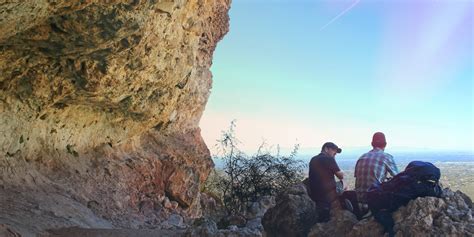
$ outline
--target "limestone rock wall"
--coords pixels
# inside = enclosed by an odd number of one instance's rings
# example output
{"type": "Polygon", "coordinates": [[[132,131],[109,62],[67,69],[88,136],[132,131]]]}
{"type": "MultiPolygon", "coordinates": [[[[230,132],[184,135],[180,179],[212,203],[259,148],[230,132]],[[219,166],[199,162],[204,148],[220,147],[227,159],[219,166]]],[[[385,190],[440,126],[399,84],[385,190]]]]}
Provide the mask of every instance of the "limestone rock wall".
{"type": "MultiPolygon", "coordinates": [[[[210,92],[212,55],[217,43],[228,30],[228,14],[231,0],[139,0],[75,1],[55,0],[25,1],[0,1],[0,120],[0,192],[6,193],[21,190],[18,195],[27,199],[56,193],[67,195],[70,201],[88,208],[100,217],[116,226],[135,227],[159,224],[173,213],[188,217],[199,216],[199,188],[213,165],[209,152],[200,135],[198,124],[210,92]]],[[[14,219],[21,216],[21,208],[0,211],[0,221],[15,226],[14,219]]],[[[70,221],[66,220],[57,225],[71,225],[77,217],[73,213],[70,221]]],[[[49,209],[43,205],[35,215],[39,217],[49,209]]],[[[39,228],[48,228],[48,222],[39,228]]],[[[28,228],[28,223],[21,227],[28,228]]]]}

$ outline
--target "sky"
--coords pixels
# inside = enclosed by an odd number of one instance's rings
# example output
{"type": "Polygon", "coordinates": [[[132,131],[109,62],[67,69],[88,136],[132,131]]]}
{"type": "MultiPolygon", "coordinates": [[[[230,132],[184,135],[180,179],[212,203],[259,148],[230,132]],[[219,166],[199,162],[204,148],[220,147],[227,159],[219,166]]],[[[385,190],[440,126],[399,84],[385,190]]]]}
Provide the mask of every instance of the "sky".
{"type": "Polygon", "coordinates": [[[474,27],[474,1],[468,0],[390,0],[342,0],[338,1],[294,0],[233,0],[230,11],[230,31],[218,45],[215,51],[211,70],[213,74],[213,88],[200,123],[202,135],[211,152],[222,131],[228,128],[232,120],[236,120],[236,134],[244,151],[256,150],[262,142],[286,149],[298,143],[302,149],[319,148],[325,141],[332,141],[344,148],[370,147],[372,134],[378,131],[385,132],[387,140],[387,149],[404,149],[474,151],[474,71],[474,51],[473,47],[474,27]]]}

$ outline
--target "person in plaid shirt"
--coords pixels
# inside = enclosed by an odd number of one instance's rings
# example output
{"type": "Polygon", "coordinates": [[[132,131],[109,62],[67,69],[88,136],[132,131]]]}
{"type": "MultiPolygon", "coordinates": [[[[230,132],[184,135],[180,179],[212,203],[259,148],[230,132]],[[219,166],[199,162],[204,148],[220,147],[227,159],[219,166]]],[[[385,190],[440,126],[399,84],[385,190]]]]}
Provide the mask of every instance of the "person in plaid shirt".
{"type": "Polygon", "coordinates": [[[358,203],[367,204],[366,191],[375,183],[380,183],[386,180],[388,173],[393,177],[398,173],[398,169],[393,157],[393,156],[385,152],[386,142],[385,135],[381,132],[377,132],[373,135],[372,142],[373,149],[367,153],[363,154],[358,160],[356,164],[355,171],[354,175],[356,179],[355,186],[355,190],[357,194],[358,203]]]}

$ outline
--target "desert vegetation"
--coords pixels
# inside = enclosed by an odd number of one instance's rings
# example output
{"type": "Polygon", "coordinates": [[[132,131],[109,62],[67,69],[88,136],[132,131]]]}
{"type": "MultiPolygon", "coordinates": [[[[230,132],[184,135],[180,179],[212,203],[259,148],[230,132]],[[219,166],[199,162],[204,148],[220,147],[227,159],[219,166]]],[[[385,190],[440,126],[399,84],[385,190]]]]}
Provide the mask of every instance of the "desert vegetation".
{"type": "Polygon", "coordinates": [[[249,204],[256,201],[263,196],[275,195],[291,185],[300,181],[304,178],[305,164],[295,158],[300,145],[295,145],[293,151],[288,155],[281,155],[278,147],[276,152],[272,152],[266,144],[262,144],[254,155],[250,155],[246,154],[239,149],[239,141],[235,136],[235,130],[236,124],[234,120],[228,129],[222,132],[222,135],[217,144],[218,152],[215,158],[222,160],[224,164],[223,168],[212,171],[212,172],[204,186],[203,191],[219,198],[223,203],[228,214],[236,214],[245,210],[249,204]]]}

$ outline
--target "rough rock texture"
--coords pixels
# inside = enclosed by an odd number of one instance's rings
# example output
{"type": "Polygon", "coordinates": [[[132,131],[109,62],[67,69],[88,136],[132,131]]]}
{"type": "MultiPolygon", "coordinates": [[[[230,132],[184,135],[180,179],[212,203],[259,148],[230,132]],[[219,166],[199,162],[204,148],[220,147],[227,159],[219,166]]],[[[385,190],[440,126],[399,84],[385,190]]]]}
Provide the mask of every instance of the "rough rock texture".
{"type": "Polygon", "coordinates": [[[46,234],[38,236],[41,237],[158,237],[177,237],[184,236],[185,231],[181,230],[172,230],[150,229],[88,229],[73,227],[68,228],[64,228],[53,230],[46,234]]]}
{"type": "Polygon", "coordinates": [[[206,194],[202,194],[201,202],[202,204],[203,218],[197,219],[189,229],[186,232],[185,236],[263,236],[264,232],[264,229],[262,225],[262,218],[267,210],[275,205],[275,198],[272,196],[266,196],[260,197],[258,201],[250,204],[248,210],[244,211],[243,215],[235,215],[227,216],[224,208],[219,201],[216,201],[213,197],[206,194]]]}
{"type": "Polygon", "coordinates": [[[23,1],[0,1],[0,122],[0,205],[17,198],[7,209],[0,209],[0,221],[25,234],[38,233],[47,228],[74,226],[103,228],[109,226],[135,228],[150,226],[168,228],[181,224],[176,215],[186,218],[200,216],[199,189],[213,165],[209,152],[200,135],[198,124],[211,89],[211,74],[209,70],[215,46],[228,30],[228,18],[229,0],[143,0],[75,1],[55,0],[23,1]],[[55,202],[71,207],[71,212],[56,211],[55,202]]]}
{"type": "Polygon", "coordinates": [[[250,220],[252,219],[259,218],[263,218],[268,209],[273,208],[276,204],[276,200],[274,196],[263,196],[256,202],[251,203],[249,207],[245,212],[244,214],[246,219],[250,220]]]}
{"type": "Polygon", "coordinates": [[[201,220],[197,220],[192,227],[188,229],[184,235],[186,237],[192,237],[196,236],[205,237],[261,237],[262,235],[261,230],[249,227],[237,228],[239,227],[232,225],[228,227],[230,228],[224,229],[218,229],[216,223],[209,219],[203,219],[201,220]]]}
{"type": "MultiPolygon", "coordinates": [[[[354,214],[349,211],[345,210],[339,210],[332,213],[330,221],[326,223],[319,223],[313,226],[308,236],[310,237],[325,236],[346,236],[352,229],[352,228],[358,221],[354,214]]],[[[363,236],[369,236],[368,234],[363,236]]]]}
{"type": "MultiPolygon", "coordinates": [[[[369,217],[371,218],[364,219],[360,221],[355,224],[347,235],[348,237],[377,236],[388,236],[388,233],[384,234],[384,230],[383,226],[376,221],[373,217],[369,217]]],[[[352,217],[348,217],[348,215],[344,216],[352,219],[352,217]]]]}
{"type": "Polygon", "coordinates": [[[200,199],[202,216],[215,222],[216,223],[218,222],[227,215],[227,213],[223,204],[217,196],[211,194],[205,193],[201,193],[201,197],[200,199]]]}
{"type": "Polygon", "coordinates": [[[15,231],[11,229],[7,226],[2,224],[0,224],[0,236],[5,237],[20,237],[21,235],[15,231]]]}
{"type": "Polygon", "coordinates": [[[397,236],[416,236],[422,233],[426,236],[474,236],[474,225],[472,201],[466,195],[459,191],[453,192],[446,188],[442,199],[432,197],[420,198],[410,202],[407,206],[401,208],[393,214],[395,222],[394,230],[397,236]]]}
{"type": "MultiPolygon", "coordinates": [[[[263,219],[263,224],[267,236],[308,236],[346,236],[351,237],[384,236],[383,227],[372,217],[358,221],[350,211],[342,210],[331,212],[331,218],[329,222],[314,224],[317,218],[313,215],[316,211],[314,204],[307,194],[304,183],[292,187],[287,191],[276,198],[277,205],[267,211],[263,219]]],[[[411,201],[404,207],[399,208],[393,215],[395,223],[394,230],[397,237],[426,236],[474,236],[473,204],[471,198],[459,191],[453,192],[449,189],[444,189],[442,198],[429,197],[419,198],[411,201]]]]}
{"type": "MultiPolygon", "coordinates": [[[[210,237],[236,237],[240,236],[245,237],[259,237],[263,236],[263,227],[261,223],[261,219],[266,210],[274,204],[274,197],[262,197],[259,201],[252,204],[248,212],[251,219],[243,220],[247,222],[245,226],[230,225],[220,229],[211,216],[207,216],[195,219],[193,224],[185,229],[175,229],[169,230],[163,229],[140,229],[136,230],[124,229],[95,229],[73,228],[62,228],[48,231],[50,233],[43,235],[46,237],[54,237],[65,236],[70,237],[79,236],[77,237],[88,236],[92,237],[95,236],[99,237],[111,236],[109,237],[128,236],[145,237],[152,236],[170,236],[177,237],[181,236],[185,237],[189,236],[210,237]]],[[[203,198],[200,201],[210,202],[211,197],[207,196],[206,194],[202,194],[203,198]]],[[[174,222],[179,222],[179,215],[173,215],[177,220],[174,222]]],[[[226,217],[218,213],[217,217],[226,217]]],[[[0,224],[0,231],[2,230],[2,226],[0,224]]],[[[166,220],[169,222],[172,218],[166,220]]],[[[206,211],[204,207],[203,211],[206,211]]]]}
{"type": "Polygon", "coordinates": [[[332,213],[330,221],[326,223],[318,223],[313,226],[309,232],[308,237],[327,236],[343,236],[354,237],[377,236],[384,236],[383,226],[378,223],[373,217],[359,221],[357,219],[352,213],[346,210],[340,210],[332,213]]]}
{"type": "Polygon", "coordinates": [[[276,205],[268,210],[265,214],[262,220],[263,227],[268,236],[306,236],[308,233],[312,225],[315,224],[318,218],[316,211],[316,205],[310,198],[308,195],[307,190],[305,185],[301,183],[291,187],[285,192],[277,196],[276,201],[276,205]]]}
{"type": "MultiPolygon", "coordinates": [[[[395,223],[394,229],[396,237],[425,236],[474,236],[474,220],[472,216],[472,202],[467,196],[459,191],[455,192],[445,188],[443,198],[428,197],[420,198],[411,201],[405,206],[398,209],[393,215],[395,223]]],[[[341,212],[336,213],[328,223],[319,223],[313,226],[308,236],[349,236],[353,237],[374,236],[383,236],[383,227],[372,218],[358,222],[354,215],[346,210],[341,212]]]]}

